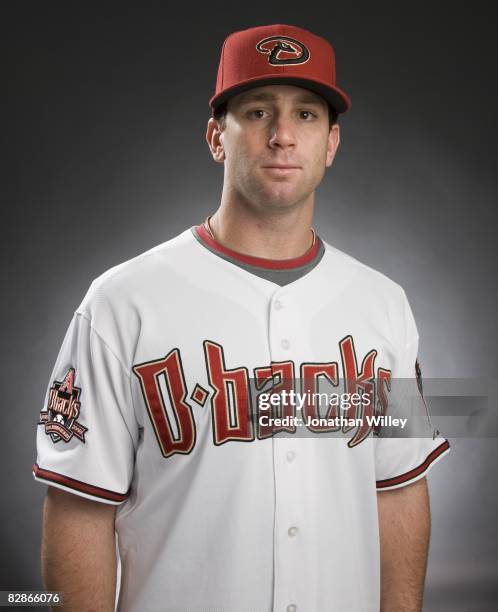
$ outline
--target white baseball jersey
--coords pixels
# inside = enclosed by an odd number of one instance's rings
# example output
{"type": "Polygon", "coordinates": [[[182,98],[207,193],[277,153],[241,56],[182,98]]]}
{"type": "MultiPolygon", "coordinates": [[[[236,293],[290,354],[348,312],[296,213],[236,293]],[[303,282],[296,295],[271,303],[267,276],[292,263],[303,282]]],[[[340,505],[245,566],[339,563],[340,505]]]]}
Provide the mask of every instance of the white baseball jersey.
{"type": "MultiPolygon", "coordinates": [[[[34,479],[94,500],[117,505],[116,522],[122,571],[118,610],[129,612],[168,611],[252,612],[379,611],[380,573],[377,492],[406,485],[420,478],[450,449],[447,441],[441,437],[384,438],[360,427],[269,426],[254,409],[255,395],[270,382],[317,388],[320,379],[337,386],[345,378],[348,391],[370,392],[376,405],[384,406],[391,379],[414,378],[419,336],[404,290],[388,278],[320,240],[303,256],[292,260],[274,261],[240,255],[221,246],[199,225],[96,278],[71,321],[52,374],[37,428],[37,460],[33,467],[34,479]],[[295,280],[283,279],[294,270],[303,271],[295,280]]],[[[315,414],[312,401],[306,405],[307,416],[315,414]]]]}

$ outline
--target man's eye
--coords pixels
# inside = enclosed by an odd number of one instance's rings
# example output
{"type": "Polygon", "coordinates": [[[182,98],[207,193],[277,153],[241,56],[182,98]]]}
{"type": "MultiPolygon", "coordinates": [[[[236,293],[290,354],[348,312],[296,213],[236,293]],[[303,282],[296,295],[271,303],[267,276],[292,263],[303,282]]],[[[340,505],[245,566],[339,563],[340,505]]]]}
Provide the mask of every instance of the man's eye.
{"type": "Polygon", "coordinates": [[[251,117],[260,118],[264,115],[265,111],[260,109],[256,109],[248,111],[248,115],[251,117]]]}
{"type": "Polygon", "coordinates": [[[300,116],[303,117],[304,115],[304,119],[309,120],[311,119],[309,118],[315,118],[316,116],[313,112],[309,111],[300,111],[300,116]]]}

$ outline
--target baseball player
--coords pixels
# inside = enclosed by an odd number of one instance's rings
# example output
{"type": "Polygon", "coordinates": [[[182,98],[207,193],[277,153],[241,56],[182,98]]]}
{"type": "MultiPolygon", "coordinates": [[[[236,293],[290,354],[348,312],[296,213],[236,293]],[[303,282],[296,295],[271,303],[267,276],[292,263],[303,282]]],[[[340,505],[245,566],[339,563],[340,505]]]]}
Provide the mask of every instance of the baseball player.
{"type": "Polygon", "coordinates": [[[417,329],[405,292],[398,284],[322,240],[312,228],[315,191],[340,144],[337,116],[351,108],[349,97],[336,85],[334,50],[326,40],[297,26],[271,25],[231,33],[223,45],[206,137],[213,159],[225,165],[221,207],[201,224],[108,271],[94,281],[73,316],[54,367],[39,417],[34,478],[50,486],[44,514],[43,571],[47,588],[64,591],[71,609],[113,609],[115,580],[114,531],[118,537],[121,572],[118,611],[282,612],[420,610],[428,541],[427,471],[450,450],[448,442],[436,434],[417,437],[382,436],[366,417],[387,416],[395,380],[421,381],[417,329]],[[360,399],[347,421],[332,401],[324,413],[312,394],[327,386],[343,397],[360,399]],[[282,392],[272,411],[262,400],[275,397],[282,392]]]}

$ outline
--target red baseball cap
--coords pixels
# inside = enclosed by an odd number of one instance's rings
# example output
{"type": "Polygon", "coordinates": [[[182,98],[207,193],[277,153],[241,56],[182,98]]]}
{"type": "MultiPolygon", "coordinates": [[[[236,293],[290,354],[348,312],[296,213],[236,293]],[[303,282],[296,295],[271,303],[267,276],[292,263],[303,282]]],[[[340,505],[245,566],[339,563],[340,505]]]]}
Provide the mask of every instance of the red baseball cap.
{"type": "Polygon", "coordinates": [[[255,27],[231,33],[224,41],[217,76],[215,95],[208,101],[212,111],[231,97],[254,87],[275,84],[286,84],[304,87],[319,94],[339,113],[343,113],[351,108],[350,98],[336,84],[335,52],[330,43],[323,38],[296,26],[278,24],[255,27]]]}

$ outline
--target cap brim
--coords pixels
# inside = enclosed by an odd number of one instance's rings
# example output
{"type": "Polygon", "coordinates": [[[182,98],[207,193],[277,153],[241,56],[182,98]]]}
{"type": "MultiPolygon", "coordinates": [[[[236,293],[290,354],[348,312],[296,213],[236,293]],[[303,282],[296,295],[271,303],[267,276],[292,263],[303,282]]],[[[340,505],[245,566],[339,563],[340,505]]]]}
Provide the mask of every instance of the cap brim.
{"type": "Polygon", "coordinates": [[[315,80],[292,77],[270,75],[267,77],[259,78],[239,84],[225,90],[218,95],[210,98],[209,105],[213,111],[222,104],[232,97],[250,89],[260,86],[285,84],[299,86],[310,90],[320,95],[339,113],[343,113],[349,110],[352,106],[351,101],[347,94],[337,87],[333,87],[328,84],[315,80]]]}

